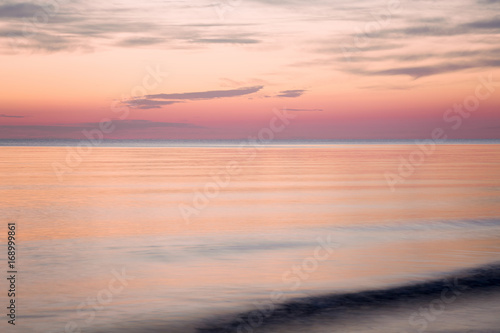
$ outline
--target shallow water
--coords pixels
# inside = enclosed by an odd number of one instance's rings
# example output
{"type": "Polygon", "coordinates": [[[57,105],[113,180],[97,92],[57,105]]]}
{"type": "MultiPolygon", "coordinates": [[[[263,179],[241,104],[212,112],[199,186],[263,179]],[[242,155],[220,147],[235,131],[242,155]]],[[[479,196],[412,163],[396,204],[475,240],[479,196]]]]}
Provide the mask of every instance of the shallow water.
{"type": "MultiPolygon", "coordinates": [[[[18,315],[15,328],[7,327],[9,332],[246,332],[494,332],[500,325],[497,315],[500,302],[496,289],[500,256],[500,145],[440,145],[392,190],[384,175],[388,172],[397,174],[401,157],[408,158],[417,148],[413,145],[308,145],[289,147],[262,147],[255,149],[232,147],[97,147],[75,160],[75,147],[0,147],[0,218],[4,224],[16,221],[18,245],[18,315]],[[458,273],[477,281],[438,312],[444,277],[452,280],[458,273]],[[368,290],[379,292],[363,299],[352,298],[368,290]],[[424,283],[424,287],[414,290],[393,288],[424,283]],[[414,311],[436,306],[426,317],[414,311]],[[287,317],[281,316],[295,301],[298,305],[287,317]],[[463,270],[484,267],[480,273],[463,270]]],[[[8,302],[2,290],[2,304],[8,302]]]]}

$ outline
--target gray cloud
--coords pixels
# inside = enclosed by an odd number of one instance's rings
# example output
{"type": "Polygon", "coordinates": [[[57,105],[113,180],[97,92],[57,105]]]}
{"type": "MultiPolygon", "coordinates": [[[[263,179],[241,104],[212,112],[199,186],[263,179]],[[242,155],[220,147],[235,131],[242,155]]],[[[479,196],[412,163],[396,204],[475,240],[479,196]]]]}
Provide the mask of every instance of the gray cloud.
{"type": "Polygon", "coordinates": [[[422,77],[446,73],[475,68],[488,67],[500,67],[500,60],[494,59],[485,59],[472,62],[454,63],[444,63],[426,66],[412,66],[373,71],[355,70],[351,70],[352,73],[367,75],[380,75],[384,76],[403,75],[407,75],[416,79],[422,77]]]}
{"type": "Polygon", "coordinates": [[[453,27],[445,27],[441,25],[424,25],[422,26],[415,26],[406,28],[402,30],[396,30],[395,33],[401,33],[407,36],[449,36],[467,33],[467,30],[461,26],[453,27]]]}
{"type": "Polygon", "coordinates": [[[147,105],[143,106],[135,107],[138,109],[158,109],[162,107],[159,105],[147,105]]]}
{"type": "Polygon", "coordinates": [[[134,99],[132,100],[127,101],[123,104],[125,104],[133,108],[142,109],[150,109],[161,108],[162,106],[169,105],[177,103],[182,103],[179,101],[159,101],[147,99],[134,99]]]}
{"type": "Polygon", "coordinates": [[[23,32],[22,30],[10,29],[0,29],[0,37],[11,37],[22,36],[23,32]]]}
{"type": "Polygon", "coordinates": [[[157,44],[164,42],[165,40],[164,38],[144,37],[138,37],[136,38],[130,38],[124,39],[118,42],[117,45],[127,47],[141,46],[145,46],[157,44]]]}
{"type": "Polygon", "coordinates": [[[418,26],[411,27],[401,30],[395,30],[392,32],[401,32],[405,35],[418,36],[448,36],[468,34],[474,33],[485,32],[484,30],[491,30],[500,29],[500,17],[495,17],[473,21],[468,23],[460,24],[453,26],[443,26],[441,22],[441,24],[418,26]]]}
{"type": "Polygon", "coordinates": [[[283,6],[287,6],[294,5],[294,6],[298,5],[302,6],[306,6],[309,4],[313,3],[316,5],[320,4],[324,4],[325,2],[320,0],[320,1],[317,0],[305,2],[300,0],[251,0],[258,3],[266,4],[264,5],[283,6]]]}
{"type": "MultiPolygon", "coordinates": [[[[342,48],[344,48],[345,52],[349,52],[353,51],[358,52],[377,51],[392,50],[399,49],[405,45],[403,44],[397,44],[377,42],[377,43],[373,45],[369,45],[361,47],[355,47],[350,43],[341,43],[338,45],[318,48],[320,49],[316,50],[321,53],[343,53],[342,48]]],[[[349,42],[353,42],[351,41],[347,40],[349,42]]]]}
{"type": "Polygon", "coordinates": [[[92,36],[105,36],[111,33],[134,33],[141,32],[154,34],[156,30],[160,29],[160,26],[154,23],[137,21],[127,22],[107,22],[109,21],[98,22],[87,20],[84,22],[77,24],[64,27],[64,31],[75,35],[92,36]]]}
{"type": "Polygon", "coordinates": [[[253,44],[260,43],[260,41],[256,39],[246,38],[203,38],[201,39],[196,39],[191,41],[194,43],[204,43],[223,44],[253,44]]]}
{"type": "Polygon", "coordinates": [[[493,18],[471,22],[464,25],[463,26],[464,28],[471,29],[481,29],[479,30],[488,29],[486,30],[495,29],[500,29],[500,16],[499,18],[498,16],[493,18]]]}
{"type": "Polygon", "coordinates": [[[464,65],[450,64],[439,64],[441,65],[429,66],[423,66],[405,67],[389,69],[377,71],[370,72],[370,74],[375,75],[408,75],[417,78],[438,74],[462,70],[469,67],[464,65]]]}
{"type": "Polygon", "coordinates": [[[122,103],[133,108],[142,109],[158,109],[164,106],[178,103],[182,103],[186,100],[203,100],[221,98],[240,96],[255,93],[264,87],[262,86],[253,86],[255,87],[250,87],[227,90],[220,90],[200,92],[177,93],[171,94],[160,94],[146,95],[145,98],[128,100],[122,103]]]}
{"type": "Polygon", "coordinates": [[[287,90],[279,92],[275,97],[294,98],[302,96],[306,90],[301,90],[301,89],[299,90],[287,90]]]}
{"type": "MultiPolygon", "coordinates": [[[[215,44],[248,45],[261,43],[262,23],[257,19],[249,20],[234,24],[226,23],[214,23],[214,20],[185,20],[183,24],[177,24],[175,19],[170,20],[170,14],[165,21],[150,19],[145,10],[169,13],[178,10],[182,17],[183,11],[190,8],[208,8],[215,5],[207,3],[199,6],[195,4],[187,5],[183,1],[156,2],[152,5],[146,2],[147,7],[135,6],[131,3],[119,5],[115,4],[109,6],[94,6],[84,1],[68,1],[54,9],[50,0],[45,7],[26,0],[15,4],[13,0],[9,3],[0,5],[0,22],[5,23],[4,30],[17,31],[16,36],[30,41],[21,44],[20,49],[48,52],[56,52],[83,48],[77,45],[88,45],[87,50],[93,46],[105,44],[126,47],[133,47],[166,44],[170,47],[184,48],[189,47],[208,47],[215,44]],[[41,11],[50,13],[47,23],[38,25],[34,36],[28,37],[21,35],[25,24],[20,18],[30,18],[41,11]],[[237,25],[239,30],[229,30],[237,25]],[[127,33],[125,37],[119,33],[127,33]]],[[[298,22],[314,22],[320,20],[357,20],[360,24],[370,22],[365,19],[373,20],[372,11],[376,12],[374,7],[375,3],[370,1],[336,1],[318,0],[307,2],[296,0],[253,0],[261,5],[280,6],[285,10],[302,11],[305,7],[322,14],[310,16],[304,12],[304,17],[297,18],[298,22]]],[[[500,20],[498,16],[475,21],[452,25],[442,20],[442,13],[433,13],[431,18],[411,19],[418,22],[415,26],[408,26],[371,34],[369,38],[378,38],[377,42],[367,48],[374,49],[390,38],[394,39],[409,36],[447,36],[477,32],[484,33],[500,27],[500,20]]],[[[498,4],[500,0],[475,0],[482,4],[498,4]]],[[[338,46],[331,46],[322,51],[328,53],[339,50],[338,46]]],[[[355,36],[348,34],[349,45],[355,36]]],[[[4,33],[0,33],[0,37],[10,37],[4,33]]],[[[363,52],[364,48],[358,48],[355,52],[363,52]]],[[[482,6],[491,11],[490,6],[482,6]]],[[[324,45],[337,45],[330,42],[324,45]]],[[[399,18],[393,14],[392,19],[399,18]]]]}
{"type": "Polygon", "coordinates": [[[26,116],[16,115],[12,115],[0,114],[0,117],[7,118],[23,118],[26,116]]]}
{"type": "Polygon", "coordinates": [[[367,38],[394,38],[412,36],[416,37],[429,36],[453,36],[478,33],[488,33],[492,30],[500,29],[500,16],[493,17],[486,18],[469,22],[452,25],[441,22],[436,22],[432,23],[425,21],[429,24],[419,24],[403,28],[383,30],[369,34],[367,38]]]}
{"type": "MultiPolygon", "coordinates": [[[[2,27],[0,34],[0,38],[12,38],[4,50],[9,54],[13,51],[54,52],[79,50],[88,51],[99,45],[111,45],[125,47],[134,47],[158,45],[164,43],[171,48],[201,47],[205,44],[253,44],[261,42],[253,37],[253,33],[240,32],[236,37],[233,32],[221,30],[217,33],[217,37],[204,37],[208,32],[213,36],[215,28],[238,26],[242,27],[254,25],[247,23],[197,23],[192,21],[179,24],[170,24],[165,21],[148,19],[145,7],[128,4],[118,5],[114,4],[107,7],[97,6],[81,1],[69,1],[57,6],[49,2],[44,6],[26,1],[19,3],[0,4],[0,23],[2,27]],[[43,14],[43,21],[35,25],[30,22],[43,14]]],[[[160,13],[168,9],[169,13],[174,10],[181,11],[194,6],[186,6],[180,3],[164,4],[150,5],[160,13]]]]}
{"type": "MultiPolygon", "coordinates": [[[[432,53],[401,54],[369,56],[365,56],[361,53],[357,56],[351,56],[349,59],[350,62],[368,62],[381,61],[394,60],[400,62],[412,62],[422,60],[435,59],[448,60],[459,58],[467,58],[474,57],[478,59],[489,57],[490,58],[495,58],[500,52],[500,48],[496,47],[487,49],[481,48],[482,49],[452,51],[439,53],[438,52],[432,53]]],[[[343,56],[336,59],[339,60],[343,60],[343,56]]]]}
{"type": "Polygon", "coordinates": [[[178,93],[168,94],[158,94],[148,95],[144,96],[148,99],[161,99],[184,100],[202,100],[220,98],[229,97],[233,97],[251,94],[261,90],[264,86],[254,86],[228,90],[219,90],[199,92],[178,93]]]}
{"type": "Polygon", "coordinates": [[[31,17],[43,11],[44,11],[44,7],[33,3],[24,2],[20,3],[0,5],[0,18],[16,18],[31,17]]]}

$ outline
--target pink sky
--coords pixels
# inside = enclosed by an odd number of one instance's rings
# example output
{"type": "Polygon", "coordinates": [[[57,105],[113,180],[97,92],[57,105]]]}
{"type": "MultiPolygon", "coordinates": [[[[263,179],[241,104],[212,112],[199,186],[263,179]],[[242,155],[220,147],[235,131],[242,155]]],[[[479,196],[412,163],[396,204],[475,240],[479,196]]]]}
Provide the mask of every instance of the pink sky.
{"type": "Polygon", "coordinates": [[[346,1],[244,0],[152,1],[115,1],[111,4],[95,1],[48,0],[32,2],[7,2],[0,5],[0,65],[1,69],[0,138],[83,138],[82,131],[98,128],[101,120],[112,119],[117,128],[105,136],[110,139],[243,139],[255,135],[268,125],[277,110],[286,109],[295,116],[283,131],[275,134],[277,139],[427,139],[434,128],[443,128],[449,137],[470,139],[499,138],[500,128],[500,17],[496,14],[500,8],[500,0],[466,0],[443,4],[435,1],[375,0],[346,1]]]}

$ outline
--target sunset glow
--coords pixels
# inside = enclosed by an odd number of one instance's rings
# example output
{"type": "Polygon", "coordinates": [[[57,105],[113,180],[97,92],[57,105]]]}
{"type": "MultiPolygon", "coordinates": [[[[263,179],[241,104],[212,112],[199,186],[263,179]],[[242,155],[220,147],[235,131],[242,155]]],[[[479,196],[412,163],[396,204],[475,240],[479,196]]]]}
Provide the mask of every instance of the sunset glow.
{"type": "Polygon", "coordinates": [[[337,1],[204,0],[190,1],[115,1],[109,4],[96,1],[49,0],[35,3],[9,2],[0,5],[0,67],[2,73],[0,115],[0,139],[46,138],[83,139],[82,131],[98,128],[100,120],[112,119],[117,128],[106,134],[106,139],[245,139],[267,126],[275,111],[285,109],[296,117],[285,130],[275,135],[277,139],[427,139],[435,127],[443,127],[449,139],[494,139],[500,132],[500,71],[498,62],[500,18],[494,14],[500,9],[499,1],[465,0],[451,2],[389,0],[337,1]],[[457,104],[472,110],[461,114],[452,108],[457,104]]]}

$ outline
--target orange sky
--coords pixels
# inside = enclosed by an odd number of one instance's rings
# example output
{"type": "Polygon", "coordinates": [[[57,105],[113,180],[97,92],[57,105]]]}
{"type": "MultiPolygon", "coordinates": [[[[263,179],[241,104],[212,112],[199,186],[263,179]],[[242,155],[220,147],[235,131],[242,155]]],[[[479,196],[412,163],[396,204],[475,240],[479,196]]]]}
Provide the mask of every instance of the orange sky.
{"type": "Polygon", "coordinates": [[[500,3],[494,1],[464,0],[445,5],[432,1],[413,2],[400,0],[326,1],[263,0],[215,1],[116,1],[110,4],[93,1],[48,0],[44,2],[8,2],[0,5],[0,66],[2,75],[0,105],[0,138],[82,138],[82,131],[98,128],[100,120],[111,118],[117,126],[106,138],[141,139],[243,139],[265,128],[274,115],[273,109],[288,109],[295,117],[285,130],[276,134],[276,139],[404,139],[427,138],[434,128],[443,127],[451,138],[498,138],[500,126],[500,76],[498,56],[500,49],[500,19],[493,14],[500,9],[500,3]],[[445,118],[446,110],[462,103],[473,103],[474,113],[466,117],[454,111],[445,118]],[[452,129],[450,117],[461,117],[460,126],[452,129]],[[457,17],[449,17],[450,12],[468,13],[457,17]],[[127,109],[126,116],[115,110],[119,107],[127,109]]]}

